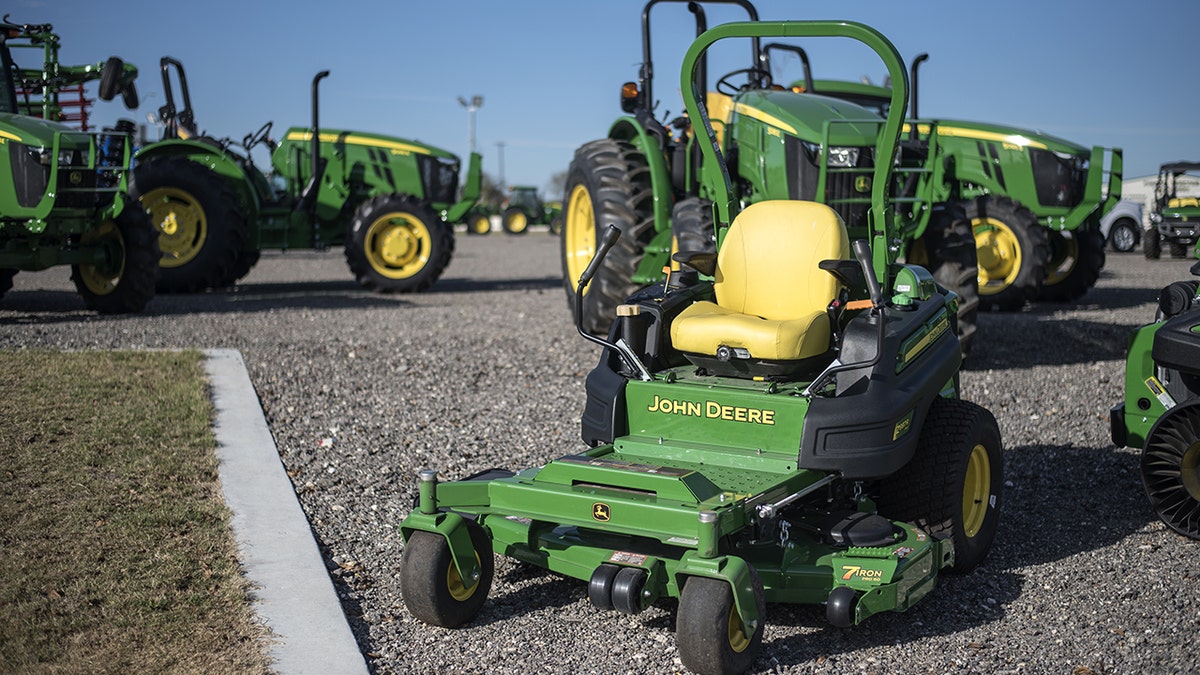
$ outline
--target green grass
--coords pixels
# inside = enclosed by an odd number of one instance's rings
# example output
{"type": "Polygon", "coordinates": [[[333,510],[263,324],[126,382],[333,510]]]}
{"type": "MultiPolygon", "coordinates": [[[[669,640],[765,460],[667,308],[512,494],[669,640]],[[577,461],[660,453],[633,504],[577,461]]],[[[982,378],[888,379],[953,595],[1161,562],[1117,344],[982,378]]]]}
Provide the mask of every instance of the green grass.
{"type": "Polygon", "coordinates": [[[56,352],[0,350],[0,672],[262,672],[268,670],[264,629],[254,621],[220,489],[211,423],[213,414],[199,352],[56,352]]]}

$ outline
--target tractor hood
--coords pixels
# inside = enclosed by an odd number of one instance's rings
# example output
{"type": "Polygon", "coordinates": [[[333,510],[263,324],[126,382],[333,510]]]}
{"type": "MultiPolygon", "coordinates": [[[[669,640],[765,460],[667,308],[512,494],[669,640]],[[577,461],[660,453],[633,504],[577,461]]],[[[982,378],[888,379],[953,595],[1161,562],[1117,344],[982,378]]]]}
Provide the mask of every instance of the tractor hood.
{"type": "Polygon", "coordinates": [[[13,141],[35,147],[45,147],[52,146],[56,134],[65,133],[62,143],[69,144],[64,149],[74,145],[68,139],[75,135],[80,137],[78,147],[86,147],[90,142],[90,136],[65,125],[29,116],[10,113],[0,113],[0,141],[4,142],[13,141]]]}
{"type": "MultiPolygon", "coordinates": [[[[372,133],[321,128],[319,140],[323,144],[332,144],[335,148],[339,146],[354,145],[380,149],[394,153],[405,155],[409,154],[426,155],[458,161],[457,156],[447,151],[417,141],[372,133]]],[[[293,127],[286,133],[285,140],[295,142],[308,142],[311,137],[310,129],[303,127],[293,127]]]]}
{"type": "Polygon", "coordinates": [[[832,121],[836,123],[830,127],[830,142],[834,145],[857,146],[874,145],[884,120],[877,113],[849,101],[820,95],[798,95],[789,91],[761,90],[746,93],[736,98],[733,105],[733,114],[743,117],[750,117],[793,136],[818,144],[822,142],[825,124],[832,121]]]}

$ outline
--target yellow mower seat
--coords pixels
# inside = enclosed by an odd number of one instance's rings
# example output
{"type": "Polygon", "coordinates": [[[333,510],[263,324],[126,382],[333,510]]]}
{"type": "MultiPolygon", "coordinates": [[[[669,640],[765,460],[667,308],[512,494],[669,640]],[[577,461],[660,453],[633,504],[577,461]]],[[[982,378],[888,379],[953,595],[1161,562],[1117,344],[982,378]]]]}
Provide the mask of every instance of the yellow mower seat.
{"type": "Polygon", "coordinates": [[[734,219],[718,253],[714,279],[716,303],[700,301],[686,308],[671,324],[671,341],[677,350],[713,357],[721,346],[745,349],[754,360],[795,361],[825,354],[831,346],[831,327],[826,309],[836,297],[841,286],[832,274],[817,267],[822,260],[840,260],[849,258],[849,244],[845,226],[838,214],[826,205],[800,201],[764,201],[749,206],[734,219]]]}

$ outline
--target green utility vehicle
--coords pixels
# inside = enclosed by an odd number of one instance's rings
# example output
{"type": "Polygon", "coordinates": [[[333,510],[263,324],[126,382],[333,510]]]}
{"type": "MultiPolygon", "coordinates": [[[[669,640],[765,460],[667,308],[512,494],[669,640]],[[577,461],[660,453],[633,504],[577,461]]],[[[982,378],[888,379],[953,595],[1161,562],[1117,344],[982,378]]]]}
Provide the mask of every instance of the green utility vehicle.
{"type": "MultiPolygon", "coordinates": [[[[1127,356],[1124,400],[1111,410],[1111,433],[1113,442],[1119,447],[1142,448],[1141,472],[1146,494],[1157,515],[1174,531],[1200,541],[1200,280],[1176,282],[1164,288],[1159,297],[1159,308],[1154,322],[1138,329],[1131,337],[1127,356]]],[[[1193,275],[1200,277],[1200,262],[1190,268],[1193,275]]]]}
{"type": "MultiPolygon", "coordinates": [[[[1105,262],[1104,241],[1099,221],[1120,199],[1122,172],[1121,149],[1087,148],[1041,132],[1002,125],[942,119],[924,120],[918,117],[918,68],[929,56],[921,53],[912,61],[910,77],[913,91],[908,133],[922,140],[936,137],[937,163],[945,167],[950,189],[943,205],[960,207],[970,221],[978,252],[978,289],[981,307],[1015,311],[1031,300],[1070,302],[1081,297],[1094,285],[1105,262]]],[[[787,47],[801,58],[805,78],[790,85],[794,91],[840,98],[882,112],[890,100],[888,87],[855,82],[813,79],[808,59],[802,49],[787,47]]]]}
{"type": "MultiPolygon", "coordinates": [[[[705,163],[702,142],[686,116],[671,121],[670,128],[655,118],[650,16],[653,6],[674,0],[649,0],[641,17],[643,60],[638,81],[623,85],[621,103],[626,114],[614,123],[605,138],[580,146],[569,168],[565,191],[565,227],[562,250],[565,289],[570,298],[606,224],[615,224],[625,235],[608,257],[584,297],[582,322],[590,333],[603,335],[611,323],[615,307],[637,288],[662,281],[671,250],[715,247],[712,211],[713,196],[704,176],[719,169],[705,163]]],[[[721,76],[706,97],[721,149],[728,158],[733,197],[745,205],[765,200],[813,200],[833,206],[850,228],[863,228],[870,200],[874,147],[885,120],[878,112],[831,98],[797,94],[773,83],[759,41],[750,41],[748,67],[721,76]]],[[[920,259],[937,281],[959,295],[958,329],[965,350],[973,339],[977,309],[975,252],[969,225],[961,211],[937,196],[947,189],[942,165],[934,161],[937,137],[923,141],[904,139],[890,188],[893,248],[919,248],[920,259]]],[[[759,17],[749,0],[687,2],[699,34],[706,28],[705,4],[724,4],[742,7],[753,22],[759,17]]],[[[708,86],[707,65],[700,63],[700,86],[708,86]]]]}
{"type": "Polygon", "coordinates": [[[530,186],[512,186],[509,193],[508,205],[504,210],[502,216],[502,223],[505,231],[511,234],[524,234],[530,225],[550,225],[553,234],[555,220],[561,215],[561,204],[550,203],[542,201],[537,192],[537,188],[530,186]]]}
{"type": "Polygon", "coordinates": [[[160,61],[166,102],[159,112],[165,126],[163,140],[143,148],[136,156],[133,190],[160,230],[162,278],[159,289],[168,292],[191,292],[231,285],[250,271],[264,249],[321,249],[342,245],[351,271],[361,286],[382,292],[420,291],[432,286],[449,263],[454,246],[452,225],[465,215],[480,193],[480,156],[472,153],[464,196],[455,203],[461,161],[453,154],[415,141],[369,133],[320,128],[318,120],[318,83],[329,71],[318,73],[312,81],[312,127],[288,129],[279,143],[271,138],[272,121],[237,142],[206,137],[197,131],[183,67],[177,60],[166,56],[160,61]],[[270,151],[271,171],[265,174],[254,162],[250,153],[261,145],[270,151]],[[183,108],[177,108],[171,73],[176,72],[183,108]]]}
{"type": "MultiPolygon", "coordinates": [[[[919,266],[898,263],[889,199],[903,120],[899,114],[888,117],[875,141],[868,209],[861,220],[848,224],[831,206],[803,200],[761,200],[741,210],[729,170],[702,175],[715,208],[719,253],[678,251],[682,270],[626,299],[607,340],[584,331],[582,310],[576,313],[577,330],[606,350],[589,376],[582,424],[583,452],[552,452],[545,466],[514,472],[497,469],[445,483],[431,469],[420,473],[418,507],[400,524],[405,544],[401,572],[402,597],[414,617],[450,628],[468,623],[485,602],[493,578],[493,552],[587,582],[588,599],[598,608],[636,614],[663,597],[678,598],[677,647],[684,666],[701,673],[742,672],[755,663],[764,632],[767,603],[820,603],[834,626],[851,627],[880,612],[906,610],[933,590],[940,570],[969,571],[986,558],[998,523],[1003,472],[1001,438],[990,412],[957,397],[961,350],[955,331],[956,299],[919,266]]],[[[707,49],[718,40],[831,36],[855,39],[878,53],[894,76],[894,110],[903,110],[907,94],[904,66],[893,45],[872,28],[853,22],[748,22],[723,25],[699,35],[684,57],[680,83],[707,167],[727,166],[696,75],[707,49]]],[[[610,226],[578,281],[575,303],[581,306],[590,281],[627,234],[610,226]]]]}
{"type": "Polygon", "coordinates": [[[1161,255],[1162,243],[1166,241],[1171,256],[1177,258],[1187,257],[1190,248],[1194,246],[1200,251],[1200,199],[1194,196],[1179,196],[1179,177],[1200,175],[1200,162],[1181,161],[1161,165],[1156,183],[1154,207],[1150,217],[1152,227],[1146,234],[1146,239],[1143,245],[1144,254],[1147,259],[1158,259],[1161,255]]]}
{"type": "Polygon", "coordinates": [[[100,79],[99,97],[107,101],[119,94],[136,107],[135,70],[114,57],[99,65],[71,67],[58,64],[59,37],[50,24],[12,24],[6,18],[0,25],[0,148],[4,149],[0,163],[0,297],[9,290],[18,271],[37,271],[60,265],[71,265],[74,284],[89,309],[104,313],[141,312],[154,294],[159,253],[153,227],[146,215],[125,192],[130,161],[132,124],[127,122],[98,134],[78,131],[58,121],[57,94],[64,86],[100,79]],[[13,49],[30,48],[42,51],[37,68],[20,68],[13,57],[13,49]],[[40,102],[17,96],[18,84],[23,91],[42,90],[40,102]]]}

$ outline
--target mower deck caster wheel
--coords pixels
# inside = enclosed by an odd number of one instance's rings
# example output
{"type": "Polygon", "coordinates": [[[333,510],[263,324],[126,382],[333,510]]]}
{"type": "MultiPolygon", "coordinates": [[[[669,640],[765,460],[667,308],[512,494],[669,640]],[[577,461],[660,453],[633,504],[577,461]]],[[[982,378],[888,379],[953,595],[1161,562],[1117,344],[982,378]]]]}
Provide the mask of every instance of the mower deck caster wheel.
{"type": "Polygon", "coordinates": [[[646,572],[642,569],[631,567],[620,568],[613,581],[612,588],[612,605],[621,612],[632,615],[640,613],[643,608],[641,601],[641,596],[647,577],[646,572]]]}
{"type": "Polygon", "coordinates": [[[621,568],[615,565],[607,564],[602,564],[594,570],[589,582],[588,591],[588,597],[594,607],[601,610],[610,610],[614,609],[612,593],[614,581],[621,568]]]}
{"type": "Polygon", "coordinates": [[[827,600],[826,611],[827,620],[834,626],[840,628],[846,628],[854,625],[854,610],[857,599],[857,593],[851,588],[847,586],[840,586],[832,590],[827,600]]]}

